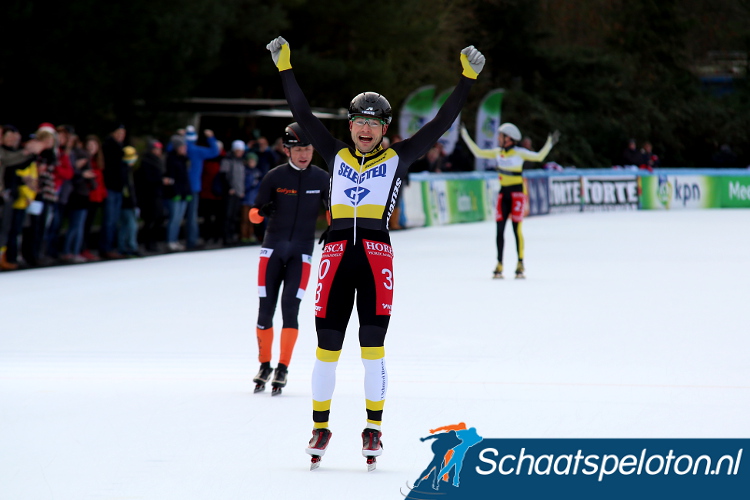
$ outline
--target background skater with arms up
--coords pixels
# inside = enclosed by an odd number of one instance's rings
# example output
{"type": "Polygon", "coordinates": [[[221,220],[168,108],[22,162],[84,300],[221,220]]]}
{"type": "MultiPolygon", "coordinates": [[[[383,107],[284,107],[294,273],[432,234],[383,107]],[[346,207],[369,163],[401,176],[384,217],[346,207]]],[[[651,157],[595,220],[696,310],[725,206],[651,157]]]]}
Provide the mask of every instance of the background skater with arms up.
{"type": "Polygon", "coordinates": [[[461,127],[461,136],[472,152],[477,158],[496,159],[501,185],[496,208],[497,234],[496,240],[497,248],[497,264],[493,274],[494,278],[501,280],[503,268],[504,233],[505,225],[509,216],[512,222],[518,256],[518,261],[516,271],[516,278],[521,279],[525,278],[524,257],[524,240],[522,230],[523,213],[526,200],[523,183],[523,161],[542,162],[551,149],[559,141],[560,131],[551,133],[542,149],[537,153],[516,145],[521,139],[521,134],[518,128],[512,123],[503,123],[498,129],[498,142],[500,147],[486,150],[480,149],[476,143],[470,137],[465,127],[461,127]]]}

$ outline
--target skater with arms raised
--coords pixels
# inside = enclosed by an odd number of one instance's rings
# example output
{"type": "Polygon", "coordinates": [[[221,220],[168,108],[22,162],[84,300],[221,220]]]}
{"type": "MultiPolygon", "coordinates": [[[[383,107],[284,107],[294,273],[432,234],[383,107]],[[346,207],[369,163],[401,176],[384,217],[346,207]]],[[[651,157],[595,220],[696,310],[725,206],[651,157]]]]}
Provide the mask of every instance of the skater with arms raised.
{"type": "Polygon", "coordinates": [[[550,134],[543,148],[537,153],[516,145],[521,141],[521,134],[517,126],[511,123],[502,123],[498,129],[498,142],[500,147],[486,150],[480,149],[477,144],[473,141],[465,127],[461,127],[461,136],[472,152],[477,158],[496,159],[501,185],[496,208],[497,234],[496,241],[498,262],[492,276],[497,279],[502,279],[503,266],[504,234],[505,225],[509,216],[512,222],[518,256],[518,261],[515,274],[517,279],[525,279],[524,256],[524,240],[522,230],[522,224],[526,199],[522,177],[524,161],[540,162],[544,160],[551,149],[559,140],[560,132],[556,131],[550,134]]]}
{"type": "Polygon", "coordinates": [[[329,414],[335,383],[335,373],[349,319],[356,299],[362,362],[365,368],[366,427],[362,433],[363,445],[362,454],[367,458],[368,470],[374,469],[376,457],[382,454],[381,423],[388,382],[385,360],[384,342],[391,313],[394,281],[388,224],[410,164],[424,154],[452,124],[463,106],[472,85],[484,65],[484,56],[472,46],[462,49],[460,57],[464,75],[436,116],[412,137],[384,149],[380,143],[392,119],[392,108],[384,96],[374,92],[364,92],[354,97],[349,106],[349,127],[354,147],[334,138],[314,115],[293,74],[288,43],[280,36],[267,45],[279,70],[287,100],[295,117],[309,139],[329,167],[331,178],[330,206],[332,219],[319,269],[315,303],[318,346],[312,380],[314,430],[307,451],[312,457],[311,469],[316,468],[330,441],[329,414]]]}

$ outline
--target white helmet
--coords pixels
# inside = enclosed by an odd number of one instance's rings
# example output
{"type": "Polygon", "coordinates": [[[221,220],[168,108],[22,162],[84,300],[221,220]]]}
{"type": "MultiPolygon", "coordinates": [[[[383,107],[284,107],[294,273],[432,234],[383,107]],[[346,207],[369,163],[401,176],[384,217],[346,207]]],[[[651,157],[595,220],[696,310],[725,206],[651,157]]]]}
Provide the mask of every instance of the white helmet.
{"type": "Polygon", "coordinates": [[[498,133],[501,133],[509,137],[516,142],[519,142],[521,139],[521,135],[520,131],[517,126],[511,123],[507,122],[500,125],[498,129],[498,133]]]}

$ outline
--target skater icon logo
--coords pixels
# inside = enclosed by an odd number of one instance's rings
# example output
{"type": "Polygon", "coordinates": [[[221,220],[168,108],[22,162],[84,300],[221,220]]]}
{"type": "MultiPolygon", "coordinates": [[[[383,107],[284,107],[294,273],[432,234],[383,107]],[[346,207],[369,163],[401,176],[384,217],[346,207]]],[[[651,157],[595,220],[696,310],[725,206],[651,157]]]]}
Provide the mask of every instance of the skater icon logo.
{"type": "MultiPolygon", "coordinates": [[[[443,498],[463,498],[455,495],[459,487],[465,459],[469,449],[482,442],[483,438],[477,434],[476,429],[462,422],[454,425],[449,425],[430,430],[430,435],[420,438],[422,442],[433,440],[431,447],[433,458],[417,479],[406,498],[415,500],[419,499],[434,498],[437,493],[443,498]]],[[[465,473],[472,474],[470,469],[465,473]]]]}

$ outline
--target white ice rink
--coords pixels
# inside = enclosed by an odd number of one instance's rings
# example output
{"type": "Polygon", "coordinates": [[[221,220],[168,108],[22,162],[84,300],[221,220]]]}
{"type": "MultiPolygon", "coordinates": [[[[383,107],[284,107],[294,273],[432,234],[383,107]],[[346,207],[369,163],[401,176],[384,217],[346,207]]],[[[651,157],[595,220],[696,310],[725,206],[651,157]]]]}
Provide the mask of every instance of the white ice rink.
{"type": "MultiPolygon", "coordinates": [[[[258,367],[255,334],[258,246],[0,274],[0,500],[188,499],[398,499],[405,481],[413,482],[432,456],[428,443],[417,440],[439,426],[465,421],[486,438],[521,437],[750,437],[750,209],[553,215],[525,221],[527,281],[489,279],[495,260],[493,222],[409,230],[392,234],[397,286],[386,349],[390,380],[383,427],[384,453],[375,472],[368,474],[360,449],[365,420],[363,378],[354,315],[341,358],[331,414],[332,442],[319,470],[311,474],[305,448],[312,428],[310,382],[315,346],[312,292],[305,297],[300,312],[300,337],[290,369],[290,381],[282,396],[271,398],[270,392],[254,395],[252,379],[258,367]]],[[[511,272],[516,261],[511,230],[507,228],[505,267],[511,272]]]]}

